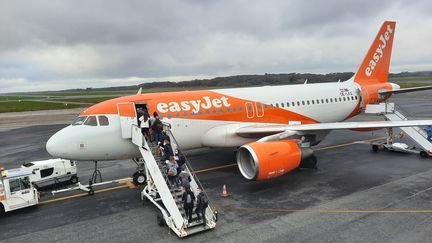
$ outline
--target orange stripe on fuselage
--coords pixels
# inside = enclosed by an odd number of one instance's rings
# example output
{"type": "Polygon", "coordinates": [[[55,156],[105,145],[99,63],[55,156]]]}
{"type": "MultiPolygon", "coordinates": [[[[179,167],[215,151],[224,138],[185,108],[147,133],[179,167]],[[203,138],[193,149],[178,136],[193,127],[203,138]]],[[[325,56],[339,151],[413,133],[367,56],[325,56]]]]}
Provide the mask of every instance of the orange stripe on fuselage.
{"type": "Polygon", "coordinates": [[[118,103],[132,102],[133,103],[147,103],[150,113],[155,111],[164,117],[170,116],[176,119],[176,117],[189,119],[212,120],[224,121],[253,122],[286,123],[289,121],[300,121],[305,124],[314,123],[318,122],[313,119],[294,112],[257,102],[242,99],[207,90],[201,91],[187,91],[143,94],[127,96],[105,101],[95,105],[82,112],[80,115],[111,114],[118,114],[117,107],[118,103]],[[248,114],[247,105],[254,105],[252,118],[248,118],[248,114]],[[261,107],[262,111],[256,108],[261,107]]]}

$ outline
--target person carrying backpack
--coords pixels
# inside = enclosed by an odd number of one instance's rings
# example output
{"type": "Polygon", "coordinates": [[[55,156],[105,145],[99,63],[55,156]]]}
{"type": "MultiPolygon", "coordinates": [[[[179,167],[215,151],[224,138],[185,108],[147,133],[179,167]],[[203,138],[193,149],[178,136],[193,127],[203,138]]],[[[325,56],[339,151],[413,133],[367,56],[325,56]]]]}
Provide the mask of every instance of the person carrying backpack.
{"type": "Polygon", "coordinates": [[[159,118],[158,114],[155,111],[154,116],[155,114],[155,119],[152,124],[151,127],[153,130],[155,134],[155,140],[156,144],[162,143],[163,135],[163,125],[159,118]]]}
{"type": "Polygon", "coordinates": [[[192,222],[192,215],[195,198],[195,196],[189,187],[183,194],[182,198],[184,205],[185,213],[189,223],[192,222]]]}
{"type": "Polygon", "coordinates": [[[177,173],[177,166],[178,166],[173,157],[172,158],[172,155],[167,164],[168,168],[167,175],[170,183],[173,188],[174,186],[178,188],[177,173]]]}
{"type": "Polygon", "coordinates": [[[203,224],[205,227],[206,223],[205,212],[208,205],[208,199],[205,193],[199,188],[197,188],[198,193],[197,198],[197,204],[195,212],[197,215],[197,219],[198,221],[201,220],[201,216],[202,214],[203,224]]]}

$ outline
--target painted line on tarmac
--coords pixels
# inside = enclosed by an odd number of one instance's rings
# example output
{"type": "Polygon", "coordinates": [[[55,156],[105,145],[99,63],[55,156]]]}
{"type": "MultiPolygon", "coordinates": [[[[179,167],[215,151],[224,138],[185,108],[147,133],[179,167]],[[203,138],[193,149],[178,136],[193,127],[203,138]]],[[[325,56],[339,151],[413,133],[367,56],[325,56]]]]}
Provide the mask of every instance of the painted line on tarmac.
{"type": "Polygon", "coordinates": [[[224,168],[232,167],[237,166],[237,163],[233,163],[231,164],[230,164],[214,167],[209,168],[205,169],[197,170],[196,169],[195,174],[200,173],[216,170],[224,168]]]}
{"type": "MultiPolygon", "coordinates": [[[[39,204],[46,204],[61,201],[69,199],[81,197],[86,196],[88,196],[88,193],[78,193],[80,194],[76,194],[59,198],[57,198],[49,200],[39,202],[39,204]]],[[[95,193],[99,193],[114,190],[124,188],[130,188],[129,185],[126,184],[124,185],[113,187],[97,190],[96,189],[95,193]]]]}
{"type": "MultiPolygon", "coordinates": [[[[386,139],[385,138],[387,137],[382,137],[378,138],[375,138],[364,140],[355,141],[348,143],[341,144],[324,147],[313,149],[315,151],[319,151],[337,148],[342,147],[369,142],[386,139]]],[[[228,164],[220,166],[208,168],[206,169],[196,170],[195,173],[200,173],[212,171],[225,168],[237,166],[237,163],[231,163],[233,164],[228,164]]]]}
{"type": "Polygon", "coordinates": [[[234,208],[230,210],[234,210],[244,211],[263,212],[267,212],[271,213],[278,212],[294,212],[315,213],[432,213],[432,210],[428,209],[424,210],[402,210],[398,209],[392,210],[368,210],[346,209],[340,209],[342,210],[334,209],[288,209],[266,208],[234,208]]]}

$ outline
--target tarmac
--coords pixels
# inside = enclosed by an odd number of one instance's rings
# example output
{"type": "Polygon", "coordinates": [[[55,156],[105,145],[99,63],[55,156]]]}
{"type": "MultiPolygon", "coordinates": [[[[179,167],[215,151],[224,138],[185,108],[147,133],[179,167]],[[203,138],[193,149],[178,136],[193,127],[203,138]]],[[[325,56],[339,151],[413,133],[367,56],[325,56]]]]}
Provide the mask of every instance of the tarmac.
{"type": "MultiPolygon", "coordinates": [[[[235,163],[235,151],[230,149],[202,149],[190,151],[186,154],[210,198],[218,209],[219,217],[216,229],[181,239],[164,227],[159,227],[156,222],[157,209],[151,204],[140,202],[141,187],[134,187],[127,183],[117,183],[100,188],[93,197],[79,191],[52,195],[47,192],[42,196],[40,205],[8,213],[0,218],[0,242],[69,242],[73,241],[102,242],[165,242],[169,241],[214,242],[406,242],[428,242],[432,237],[432,158],[424,159],[417,155],[381,151],[375,154],[371,150],[370,142],[384,138],[384,131],[366,132],[334,131],[314,149],[318,160],[318,170],[303,169],[294,171],[270,181],[248,181],[241,176],[235,163]],[[220,196],[223,184],[227,186],[230,197],[224,199],[220,196]]],[[[0,165],[9,168],[18,167],[24,162],[51,158],[45,149],[45,143],[52,134],[68,124],[79,111],[75,110],[59,114],[45,111],[42,120],[30,114],[24,116],[28,123],[10,124],[10,129],[5,128],[6,123],[1,114],[0,145],[0,165]],[[48,119],[50,124],[43,124],[48,119]]],[[[398,95],[394,101],[416,118],[432,118],[432,91],[398,95]]],[[[104,181],[130,177],[137,166],[131,161],[98,162],[104,181]]],[[[93,162],[78,162],[78,174],[82,183],[86,183],[93,172],[93,162]]],[[[382,119],[371,115],[355,118],[361,120],[382,119]]],[[[8,119],[13,122],[13,114],[7,114],[8,119]]],[[[405,143],[412,144],[410,140],[404,139],[405,143]]]]}

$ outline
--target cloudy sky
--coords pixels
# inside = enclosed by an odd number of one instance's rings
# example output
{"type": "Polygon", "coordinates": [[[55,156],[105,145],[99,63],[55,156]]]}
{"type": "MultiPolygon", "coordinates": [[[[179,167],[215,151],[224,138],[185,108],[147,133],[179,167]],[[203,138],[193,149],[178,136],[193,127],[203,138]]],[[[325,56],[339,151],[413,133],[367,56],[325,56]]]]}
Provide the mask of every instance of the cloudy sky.
{"type": "Polygon", "coordinates": [[[173,1],[121,1],[113,0],[71,1],[53,0],[23,1],[0,0],[0,93],[11,92],[128,85],[154,81],[169,80],[176,81],[243,74],[306,72],[320,73],[356,71],[379,28],[384,20],[396,20],[397,24],[390,72],[432,70],[432,1],[351,1],[347,0],[305,1],[195,0],[173,1]]]}

